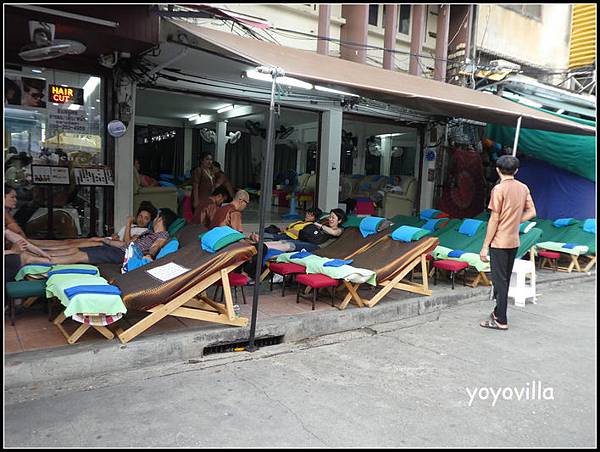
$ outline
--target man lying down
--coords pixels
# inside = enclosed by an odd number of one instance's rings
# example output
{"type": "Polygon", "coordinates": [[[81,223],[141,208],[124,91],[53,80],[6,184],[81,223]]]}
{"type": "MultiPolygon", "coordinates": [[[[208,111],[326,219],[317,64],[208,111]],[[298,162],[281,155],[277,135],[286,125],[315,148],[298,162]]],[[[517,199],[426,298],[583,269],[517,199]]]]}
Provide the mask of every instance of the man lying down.
{"type": "MultiPolygon", "coordinates": [[[[115,240],[112,238],[103,238],[101,242],[96,246],[91,246],[62,250],[49,250],[50,259],[49,263],[56,264],[72,264],[79,263],[100,264],[107,263],[122,264],[125,257],[125,252],[130,242],[115,240]]],[[[161,249],[170,239],[170,237],[167,231],[173,222],[177,219],[177,215],[170,209],[161,209],[153,223],[152,228],[133,238],[132,241],[141,251],[145,258],[153,260],[161,249]]]]}

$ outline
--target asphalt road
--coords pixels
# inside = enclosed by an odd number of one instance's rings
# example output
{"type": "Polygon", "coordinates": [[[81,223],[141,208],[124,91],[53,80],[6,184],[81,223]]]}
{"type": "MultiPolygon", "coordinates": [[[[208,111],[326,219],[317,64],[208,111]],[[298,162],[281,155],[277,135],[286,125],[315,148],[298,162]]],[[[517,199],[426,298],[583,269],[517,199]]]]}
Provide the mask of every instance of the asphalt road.
{"type": "Polygon", "coordinates": [[[493,308],[488,301],[451,308],[427,317],[425,323],[398,322],[298,343],[267,347],[252,355],[245,352],[212,356],[196,362],[144,369],[10,395],[5,402],[5,447],[454,447],[596,447],[596,311],[595,280],[542,288],[539,303],[521,308],[509,307],[510,331],[485,330],[477,325],[493,308]]]}

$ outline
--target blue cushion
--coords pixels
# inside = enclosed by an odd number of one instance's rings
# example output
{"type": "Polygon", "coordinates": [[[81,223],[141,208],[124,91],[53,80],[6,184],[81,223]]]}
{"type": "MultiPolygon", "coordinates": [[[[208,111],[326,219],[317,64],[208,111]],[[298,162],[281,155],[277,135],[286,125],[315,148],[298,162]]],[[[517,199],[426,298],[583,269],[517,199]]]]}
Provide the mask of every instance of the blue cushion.
{"type": "Polygon", "coordinates": [[[563,245],[563,248],[570,249],[572,249],[576,247],[578,245],[571,243],[567,243],[563,245]]]}
{"type": "Polygon", "coordinates": [[[323,265],[326,267],[340,267],[344,265],[348,265],[354,261],[352,259],[346,260],[337,259],[333,259],[333,260],[328,261],[323,265]]]}
{"type": "Polygon", "coordinates": [[[159,181],[159,186],[166,187],[174,187],[177,186],[173,183],[165,181],[159,181]]]}
{"type": "Polygon", "coordinates": [[[366,237],[373,234],[377,232],[378,227],[385,218],[379,217],[370,216],[362,219],[360,224],[359,229],[363,237],[366,237]]]}
{"type": "Polygon", "coordinates": [[[460,233],[468,236],[471,237],[476,233],[479,227],[483,222],[479,220],[471,219],[465,219],[461,225],[458,231],[460,233]]]}
{"type": "Polygon", "coordinates": [[[301,259],[303,258],[311,255],[311,253],[306,251],[300,251],[290,256],[291,259],[301,259]]]}
{"type": "Polygon", "coordinates": [[[421,211],[420,216],[421,219],[428,220],[436,217],[442,211],[435,209],[427,209],[423,211],[421,211]]]}
{"type": "Polygon", "coordinates": [[[216,252],[215,246],[218,241],[230,235],[235,234],[240,234],[239,232],[232,228],[228,226],[223,226],[219,227],[216,227],[202,235],[201,241],[202,249],[208,252],[212,253],[216,252]]]}
{"type": "Polygon", "coordinates": [[[160,173],[160,178],[163,179],[173,180],[176,177],[172,174],[164,173],[160,173]]]}
{"type": "Polygon", "coordinates": [[[465,253],[465,252],[466,251],[457,249],[458,250],[454,250],[449,253],[448,252],[448,257],[459,258],[465,253]]]}
{"type": "Polygon", "coordinates": [[[596,234],[596,220],[595,218],[585,219],[583,226],[583,231],[591,233],[596,234]]]}
{"type": "Polygon", "coordinates": [[[364,177],[364,175],[352,175],[351,178],[354,179],[360,179],[364,177]]]}
{"type": "Polygon", "coordinates": [[[267,261],[271,258],[277,255],[284,253],[285,252],[280,250],[274,249],[268,249],[267,253],[263,256],[263,266],[264,266],[266,261],[267,261]]]}
{"type": "Polygon", "coordinates": [[[575,221],[573,218],[561,218],[554,221],[553,224],[556,227],[564,227],[572,224],[576,222],[575,221]]]}
{"type": "Polygon", "coordinates": [[[441,222],[442,221],[447,221],[447,219],[430,219],[420,228],[426,229],[433,232],[437,229],[437,223],[441,222]]]}
{"type": "Polygon", "coordinates": [[[391,235],[392,239],[407,242],[413,241],[417,236],[423,236],[422,232],[426,232],[428,233],[431,231],[426,231],[420,228],[404,225],[394,231],[391,235]]]}
{"type": "Polygon", "coordinates": [[[56,275],[61,274],[78,274],[97,275],[99,271],[95,270],[79,269],[73,268],[75,269],[63,269],[51,271],[48,272],[48,276],[56,275]]]}
{"type": "Polygon", "coordinates": [[[165,256],[178,250],[179,246],[179,243],[177,239],[173,239],[163,246],[159,252],[156,257],[156,259],[159,259],[165,256]]]}
{"type": "Polygon", "coordinates": [[[70,299],[77,295],[82,294],[100,294],[121,295],[121,290],[116,286],[106,284],[108,285],[84,285],[76,286],[64,289],[65,295],[70,299]]]}
{"type": "Polygon", "coordinates": [[[359,190],[364,191],[369,191],[371,188],[371,184],[369,183],[363,183],[359,185],[359,190]]]}

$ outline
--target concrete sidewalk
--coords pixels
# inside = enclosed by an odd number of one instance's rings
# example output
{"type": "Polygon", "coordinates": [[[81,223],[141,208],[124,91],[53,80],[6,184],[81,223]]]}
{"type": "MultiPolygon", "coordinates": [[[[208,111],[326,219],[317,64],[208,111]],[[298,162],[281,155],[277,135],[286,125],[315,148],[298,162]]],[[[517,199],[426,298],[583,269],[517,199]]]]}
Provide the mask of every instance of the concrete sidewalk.
{"type": "MultiPolygon", "coordinates": [[[[184,362],[189,360],[202,361],[204,348],[217,344],[247,340],[250,327],[240,328],[212,325],[203,327],[165,333],[141,335],[125,345],[120,344],[117,340],[78,344],[51,349],[5,355],[5,388],[13,390],[30,386],[42,386],[90,377],[104,375],[166,363],[184,362]]],[[[455,306],[476,302],[489,296],[489,287],[468,288],[458,284],[453,291],[447,283],[439,283],[433,288],[433,295],[429,297],[418,296],[404,292],[394,291],[374,308],[359,308],[351,307],[343,311],[336,310],[312,312],[302,314],[277,317],[257,323],[256,337],[283,336],[283,342],[293,342],[323,335],[366,328],[373,325],[409,319],[413,322],[426,322],[443,310],[455,306]]],[[[574,280],[595,280],[595,273],[591,275],[579,273],[558,273],[538,272],[538,293],[552,285],[574,280]]]]}
{"type": "Polygon", "coordinates": [[[173,362],[74,381],[64,381],[45,388],[5,391],[5,445],[9,447],[264,447],[594,447],[596,443],[596,307],[594,278],[576,278],[557,284],[542,284],[539,303],[521,308],[509,307],[510,332],[499,332],[480,328],[477,323],[490,313],[492,302],[484,299],[390,323],[263,348],[256,352],[226,353],[184,362],[173,362]]]}

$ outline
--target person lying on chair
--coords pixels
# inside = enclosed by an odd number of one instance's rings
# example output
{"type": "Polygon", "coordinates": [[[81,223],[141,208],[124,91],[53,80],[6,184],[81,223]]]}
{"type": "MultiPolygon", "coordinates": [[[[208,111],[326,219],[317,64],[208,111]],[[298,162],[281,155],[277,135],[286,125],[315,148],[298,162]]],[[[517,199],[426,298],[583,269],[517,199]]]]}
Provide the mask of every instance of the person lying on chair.
{"type": "Polygon", "coordinates": [[[299,237],[300,231],[307,225],[314,223],[320,219],[322,212],[319,208],[310,208],[305,211],[305,216],[303,221],[297,221],[289,224],[287,228],[283,230],[274,225],[271,225],[265,229],[265,238],[273,240],[290,240],[288,239],[297,240],[299,237]]]}
{"type": "MultiPolygon", "coordinates": [[[[158,211],[149,201],[142,201],[135,218],[128,216],[127,223],[118,233],[112,235],[110,239],[117,241],[121,241],[128,242],[147,231],[150,223],[156,218],[158,211]]],[[[45,250],[52,251],[86,247],[101,246],[105,237],[92,237],[88,238],[53,240],[33,240],[32,243],[45,250]]]]}
{"type": "MultiPolygon", "coordinates": [[[[49,252],[53,264],[63,264],[86,263],[94,264],[109,263],[121,264],[125,256],[125,251],[129,243],[125,241],[113,240],[109,238],[103,238],[100,246],[86,247],[76,248],[72,250],[58,250],[49,252]]],[[[132,241],[139,247],[144,256],[153,258],[168,241],[170,237],[167,231],[170,225],[177,219],[177,215],[170,209],[161,209],[161,211],[154,221],[152,230],[134,238],[132,241]]]]}

